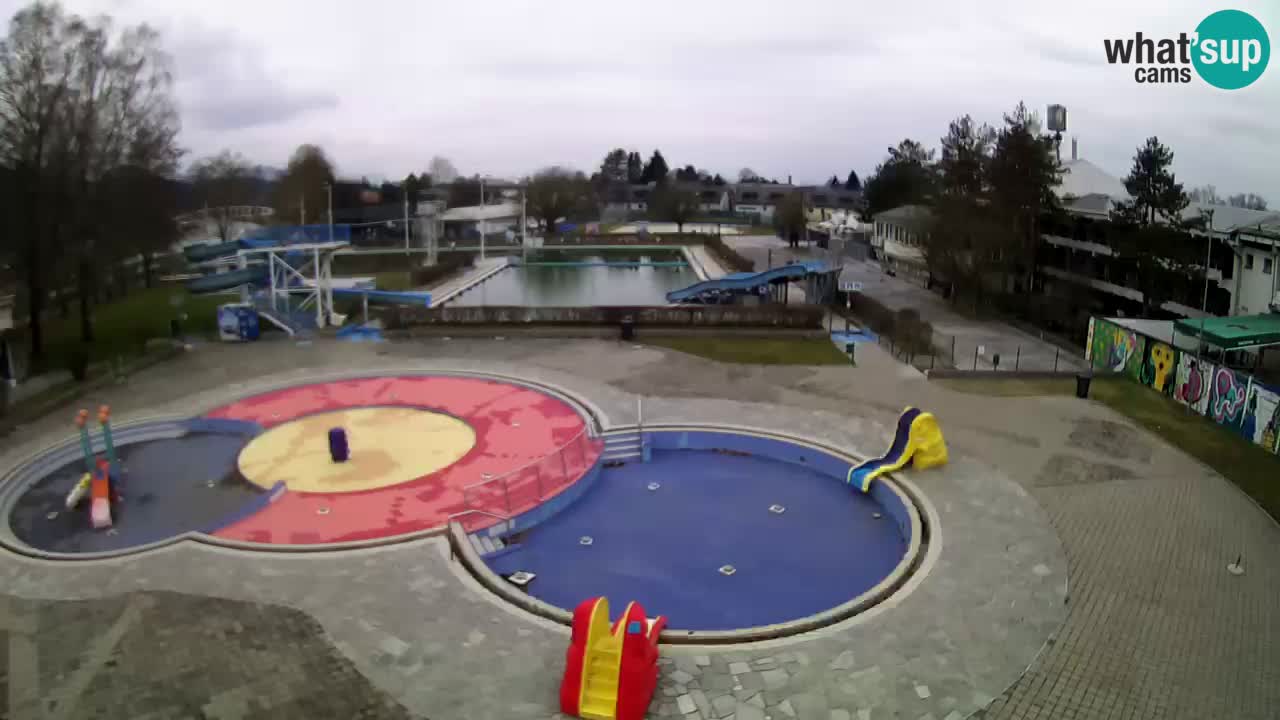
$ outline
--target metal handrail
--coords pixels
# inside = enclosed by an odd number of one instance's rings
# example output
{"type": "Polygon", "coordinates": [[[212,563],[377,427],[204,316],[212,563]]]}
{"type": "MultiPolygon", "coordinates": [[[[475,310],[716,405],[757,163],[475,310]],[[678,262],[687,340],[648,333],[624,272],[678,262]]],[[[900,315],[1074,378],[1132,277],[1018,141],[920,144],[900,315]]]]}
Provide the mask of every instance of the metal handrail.
{"type": "MultiPolygon", "coordinates": [[[[471,500],[469,494],[477,488],[499,482],[503,482],[504,493],[507,497],[508,511],[510,510],[509,488],[505,483],[511,477],[527,470],[532,467],[536,470],[542,462],[554,456],[559,455],[564,465],[564,453],[571,446],[582,441],[586,437],[590,437],[590,426],[585,427],[571,439],[554,450],[537,459],[499,475],[462,487],[463,501],[470,504],[471,500]]],[[[535,478],[538,485],[538,501],[544,500],[540,469],[535,478]]],[[[564,472],[567,478],[567,467],[564,472]]],[[[585,455],[585,451],[581,451],[585,455]]]]}

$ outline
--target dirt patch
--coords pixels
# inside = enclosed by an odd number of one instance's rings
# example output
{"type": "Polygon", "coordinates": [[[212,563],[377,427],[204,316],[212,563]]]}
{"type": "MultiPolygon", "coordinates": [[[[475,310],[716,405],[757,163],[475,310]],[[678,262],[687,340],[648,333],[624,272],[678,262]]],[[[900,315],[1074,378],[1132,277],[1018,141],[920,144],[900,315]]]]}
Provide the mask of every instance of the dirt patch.
{"type": "Polygon", "coordinates": [[[1068,439],[1067,445],[1110,460],[1124,460],[1144,464],[1150,463],[1153,456],[1153,448],[1136,429],[1120,424],[1108,421],[1089,419],[1079,419],[1068,439]]]}
{"type": "Polygon", "coordinates": [[[1057,454],[1050,457],[1044,464],[1034,480],[1034,485],[1040,487],[1079,485],[1132,479],[1137,477],[1135,473],[1124,467],[1107,463],[1094,462],[1074,455],[1057,454]]]}

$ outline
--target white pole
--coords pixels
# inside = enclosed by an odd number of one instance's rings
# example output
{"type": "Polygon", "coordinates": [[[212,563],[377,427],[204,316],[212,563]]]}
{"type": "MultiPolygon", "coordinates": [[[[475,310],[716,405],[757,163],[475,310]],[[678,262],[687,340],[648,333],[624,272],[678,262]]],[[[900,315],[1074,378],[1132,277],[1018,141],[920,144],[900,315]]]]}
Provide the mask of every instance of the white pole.
{"type": "Polygon", "coordinates": [[[334,242],[333,202],[332,197],[332,183],[326,183],[328,202],[329,243],[334,242]]]}
{"type": "Polygon", "coordinates": [[[522,188],[521,195],[521,240],[523,251],[523,255],[527,258],[527,247],[528,249],[527,232],[526,201],[525,191],[522,188]]]}
{"type": "Polygon", "coordinates": [[[1209,217],[1206,257],[1204,285],[1202,301],[1202,312],[1199,336],[1197,346],[1197,360],[1199,360],[1203,350],[1204,342],[1204,331],[1207,313],[1207,297],[1209,286],[1209,268],[1211,257],[1213,226],[1213,220],[1214,210],[1208,210],[1207,213],[1209,217]]]}
{"type": "Polygon", "coordinates": [[[313,247],[313,262],[315,282],[316,306],[316,318],[317,328],[324,328],[323,302],[323,292],[320,286],[321,271],[318,248],[313,247]]]}
{"type": "Polygon", "coordinates": [[[408,255],[410,248],[409,208],[409,201],[407,191],[404,195],[404,238],[406,255],[408,255]]]}
{"type": "Polygon", "coordinates": [[[480,220],[479,224],[480,232],[480,258],[483,262],[485,258],[485,220],[484,216],[485,206],[485,201],[484,180],[480,179],[480,220]]]}

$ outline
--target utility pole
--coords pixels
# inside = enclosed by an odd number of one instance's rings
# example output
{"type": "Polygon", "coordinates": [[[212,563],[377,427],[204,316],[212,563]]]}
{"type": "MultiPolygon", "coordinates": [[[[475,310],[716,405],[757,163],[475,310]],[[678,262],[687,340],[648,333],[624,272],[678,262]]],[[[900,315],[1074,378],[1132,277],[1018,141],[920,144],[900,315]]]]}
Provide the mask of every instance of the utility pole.
{"type": "Polygon", "coordinates": [[[527,257],[528,246],[527,235],[526,199],[525,190],[521,189],[521,233],[522,257],[527,257]]]}
{"type": "Polygon", "coordinates": [[[480,241],[480,260],[485,260],[485,244],[486,240],[485,235],[486,228],[485,223],[485,183],[483,177],[480,180],[480,204],[479,219],[480,241]]]}
{"type": "Polygon", "coordinates": [[[327,197],[328,203],[328,220],[329,230],[328,234],[330,243],[334,242],[333,202],[333,196],[332,192],[333,188],[331,182],[326,182],[327,197]]]}
{"type": "Polygon", "coordinates": [[[1209,286],[1209,270],[1213,238],[1213,226],[1214,208],[1203,211],[1208,215],[1208,235],[1204,273],[1204,286],[1202,300],[1202,312],[1199,336],[1197,346],[1197,361],[1200,361],[1204,343],[1204,332],[1207,313],[1207,297],[1209,286]]]}
{"type": "Polygon", "coordinates": [[[300,225],[305,226],[305,194],[300,194],[300,225]]]}
{"type": "Polygon", "coordinates": [[[407,192],[403,192],[404,198],[404,239],[406,256],[408,256],[410,249],[410,237],[409,214],[409,200],[407,192]]]}

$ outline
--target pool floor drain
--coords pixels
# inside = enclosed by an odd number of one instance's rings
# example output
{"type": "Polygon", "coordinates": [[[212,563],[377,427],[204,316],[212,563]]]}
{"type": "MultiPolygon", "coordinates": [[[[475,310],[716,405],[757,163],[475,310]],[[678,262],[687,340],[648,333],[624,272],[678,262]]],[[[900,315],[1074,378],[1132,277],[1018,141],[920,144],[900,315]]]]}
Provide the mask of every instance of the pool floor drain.
{"type": "Polygon", "coordinates": [[[46,518],[49,520],[53,520],[57,518],[59,514],[58,511],[51,511],[47,513],[46,518]]]}
{"type": "Polygon", "coordinates": [[[770,513],[776,514],[780,514],[784,513],[786,509],[785,506],[778,504],[774,504],[768,507],[770,513]]]}
{"type": "Polygon", "coordinates": [[[582,546],[591,546],[593,543],[593,538],[590,536],[581,536],[578,543],[582,546]]]}
{"type": "Polygon", "coordinates": [[[508,576],[506,580],[519,587],[526,587],[530,582],[536,578],[536,574],[534,573],[523,571],[517,571],[508,576]]]}
{"type": "Polygon", "coordinates": [[[719,573],[725,576],[730,576],[734,575],[737,571],[735,567],[731,565],[726,564],[717,569],[719,573]]]}
{"type": "Polygon", "coordinates": [[[329,507],[321,507],[316,510],[317,515],[327,515],[331,512],[329,507]]]}
{"type": "Polygon", "coordinates": [[[879,512],[873,512],[872,516],[874,520],[875,519],[881,519],[883,515],[879,512]]]}
{"type": "Polygon", "coordinates": [[[661,484],[657,482],[649,482],[646,488],[650,491],[654,491],[658,490],[661,486],[661,484]]]}

